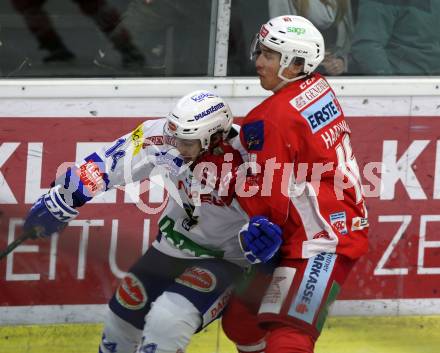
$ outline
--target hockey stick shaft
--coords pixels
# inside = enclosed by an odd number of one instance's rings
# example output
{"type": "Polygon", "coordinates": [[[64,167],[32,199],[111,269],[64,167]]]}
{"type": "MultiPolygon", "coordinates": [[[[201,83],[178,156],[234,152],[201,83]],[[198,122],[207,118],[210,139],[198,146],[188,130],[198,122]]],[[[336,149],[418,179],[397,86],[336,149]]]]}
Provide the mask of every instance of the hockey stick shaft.
{"type": "Polygon", "coordinates": [[[0,260],[1,260],[14,250],[17,247],[22,243],[27,240],[27,239],[32,238],[33,235],[30,231],[29,233],[25,233],[20,236],[7,246],[7,248],[1,251],[0,252],[0,260]]]}

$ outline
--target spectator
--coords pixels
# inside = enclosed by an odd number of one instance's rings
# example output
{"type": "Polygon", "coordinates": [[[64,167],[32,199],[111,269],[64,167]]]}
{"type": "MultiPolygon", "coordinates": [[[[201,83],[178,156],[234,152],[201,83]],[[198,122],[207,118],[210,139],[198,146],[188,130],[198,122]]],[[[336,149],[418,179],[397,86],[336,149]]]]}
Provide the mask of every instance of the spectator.
{"type": "MultiPolygon", "coordinates": [[[[73,60],[75,56],[64,43],[62,39],[58,34],[53,24],[44,7],[46,0],[11,0],[13,6],[23,17],[31,33],[36,37],[40,48],[49,51],[48,55],[43,58],[43,62],[60,62],[73,60]]],[[[120,30],[119,35],[110,37],[110,35],[120,21],[120,16],[118,11],[105,0],[71,0],[77,3],[83,13],[92,18],[100,29],[111,41],[114,47],[121,54],[123,66],[129,66],[134,64],[141,65],[144,60],[143,56],[132,43],[130,36],[126,30],[120,30]]]]}
{"type": "Polygon", "coordinates": [[[288,14],[303,16],[308,19],[318,28],[325,38],[326,44],[326,53],[323,61],[316,71],[328,75],[340,75],[348,71],[348,54],[350,50],[353,27],[352,13],[350,0],[269,0],[269,14],[271,18],[281,15],[288,14]]]}
{"type": "Polygon", "coordinates": [[[355,28],[352,47],[353,72],[368,75],[440,75],[440,33],[437,26],[440,21],[440,0],[423,1],[395,0],[382,1],[378,0],[360,0],[359,4],[358,21],[355,28]]]}
{"type": "MultiPolygon", "coordinates": [[[[128,30],[135,44],[145,56],[146,61],[144,70],[140,72],[146,76],[171,75],[203,75],[207,73],[209,46],[209,34],[211,10],[211,2],[204,0],[131,0],[122,17],[122,21],[112,32],[110,37],[119,37],[123,31],[128,30]],[[175,67],[177,72],[172,72],[175,67]]],[[[99,66],[108,67],[110,51],[104,48],[94,62],[99,66]]]]}

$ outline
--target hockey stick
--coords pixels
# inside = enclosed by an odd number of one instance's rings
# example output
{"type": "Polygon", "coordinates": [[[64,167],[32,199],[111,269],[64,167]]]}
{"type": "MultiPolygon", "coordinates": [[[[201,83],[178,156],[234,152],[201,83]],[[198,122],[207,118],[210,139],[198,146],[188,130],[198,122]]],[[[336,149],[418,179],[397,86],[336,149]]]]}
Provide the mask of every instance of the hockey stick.
{"type": "Polygon", "coordinates": [[[26,240],[33,237],[34,236],[33,232],[29,232],[23,234],[7,246],[7,248],[1,251],[0,252],[0,260],[1,260],[14,250],[17,247],[26,240]]]}

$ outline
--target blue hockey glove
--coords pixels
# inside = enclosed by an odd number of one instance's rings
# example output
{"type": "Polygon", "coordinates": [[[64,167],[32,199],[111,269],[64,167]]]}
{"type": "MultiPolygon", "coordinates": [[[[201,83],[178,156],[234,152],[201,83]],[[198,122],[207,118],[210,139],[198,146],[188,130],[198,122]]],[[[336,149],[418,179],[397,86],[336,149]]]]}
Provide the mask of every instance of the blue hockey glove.
{"type": "Polygon", "coordinates": [[[269,221],[267,217],[261,216],[253,216],[250,220],[242,229],[239,234],[240,245],[245,256],[250,263],[254,264],[262,262],[265,263],[271,259],[276,253],[280,247],[282,242],[282,232],[279,226],[269,221]]]}
{"type": "Polygon", "coordinates": [[[33,234],[33,237],[46,237],[60,231],[66,227],[69,221],[75,218],[80,213],[68,205],[66,203],[62,198],[59,192],[59,185],[50,189],[48,193],[41,196],[31,208],[25,220],[24,229],[25,233],[33,234]]]}

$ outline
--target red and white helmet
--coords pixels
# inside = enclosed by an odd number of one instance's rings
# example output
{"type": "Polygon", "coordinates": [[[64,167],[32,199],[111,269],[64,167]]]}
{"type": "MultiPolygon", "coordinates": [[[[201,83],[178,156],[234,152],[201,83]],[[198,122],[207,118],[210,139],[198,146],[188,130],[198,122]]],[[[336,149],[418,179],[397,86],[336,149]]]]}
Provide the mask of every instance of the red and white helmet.
{"type": "Polygon", "coordinates": [[[168,116],[165,128],[165,134],[182,139],[199,139],[203,150],[208,148],[212,135],[218,132],[223,132],[223,137],[226,138],[232,125],[233,119],[232,113],[228,105],[223,99],[208,91],[204,90],[197,90],[186,95],[180,99],[168,116]]]}
{"type": "Polygon", "coordinates": [[[322,35],[319,31],[310,21],[303,17],[289,15],[276,17],[270,20],[265,24],[262,25],[260,30],[257,34],[251,47],[251,60],[258,49],[258,45],[261,44],[281,54],[280,63],[280,69],[277,75],[284,81],[293,81],[299,78],[289,79],[282,75],[283,71],[297,58],[304,58],[304,73],[309,74],[313,72],[324,59],[325,51],[324,40],[322,35]]]}

